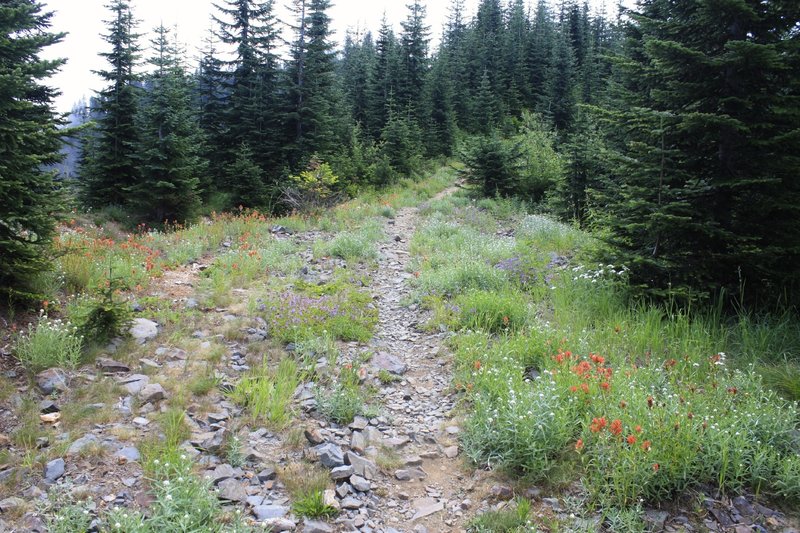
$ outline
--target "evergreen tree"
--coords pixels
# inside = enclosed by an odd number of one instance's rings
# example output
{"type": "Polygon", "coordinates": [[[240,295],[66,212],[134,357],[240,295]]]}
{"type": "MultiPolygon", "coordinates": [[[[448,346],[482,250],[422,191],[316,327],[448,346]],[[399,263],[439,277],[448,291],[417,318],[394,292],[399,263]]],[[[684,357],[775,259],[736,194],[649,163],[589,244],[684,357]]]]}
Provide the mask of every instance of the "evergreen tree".
{"type": "Polygon", "coordinates": [[[110,32],[103,38],[111,47],[111,51],[99,54],[106,59],[111,69],[97,72],[110,85],[98,94],[98,114],[96,131],[88,136],[81,171],[81,191],[84,202],[90,206],[123,205],[127,203],[131,190],[139,181],[139,171],[136,151],[138,140],[135,118],[139,88],[135,84],[137,77],[134,72],[139,57],[138,34],[134,33],[135,22],[128,0],[114,0],[106,6],[112,13],[112,19],[106,22],[110,32]]]}
{"type": "Polygon", "coordinates": [[[423,125],[427,142],[425,144],[428,156],[444,155],[451,156],[457,130],[456,119],[453,103],[453,88],[452,81],[449,77],[448,64],[440,59],[435,61],[431,71],[428,75],[421,103],[424,115],[423,125]]]}
{"type": "Polygon", "coordinates": [[[396,94],[398,81],[400,77],[400,57],[399,46],[394,34],[384,14],[376,43],[376,59],[368,81],[368,99],[369,105],[367,121],[365,128],[367,132],[373,139],[378,140],[389,118],[389,104],[394,98],[396,94]]]}
{"type": "Polygon", "coordinates": [[[52,13],[42,13],[42,5],[31,0],[9,0],[0,4],[0,126],[0,291],[11,299],[41,297],[32,293],[30,282],[43,270],[48,268],[49,245],[54,231],[55,214],[62,208],[54,179],[54,172],[42,170],[44,166],[54,164],[59,160],[60,137],[57,127],[60,121],[52,109],[52,100],[59,93],[41,83],[63,64],[64,60],[43,60],[40,56],[43,49],[61,41],[65,34],[48,33],[52,13]]]}
{"type": "MultiPolygon", "coordinates": [[[[204,150],[203,157],[208,163],[208,173],[213,181],[213,185],[219,188],[223,185],[224,168],[227,161],[225,148],[228,143],[228,127],[225,112],[227,108],[227,96],[226,92],[227,76],[223,69],[224,63],[218,56],[217,41],[213,31],[209,31],[201,57],[194,87],[199,126],[204,138],[203,146],[204,150]]],[[[209,193],[212,183],[206,183],[201,188],[201,193],[209,193]]]]}
{"type": "Polygon", "coordinates": [[[398,83],[397,100],[401,106],[416,110],[418,100],[422,92],[428,68],[428,57],[429,27],[425,25],[426,8],[417,0],[407,6],[408,12],[407,19],[401,23],[403,30],[400,41],[403,66],[403,74],[398,83]]]}
{"type": "Polygon", "coordinates": [[[544,97],[540,104],[540,108],[544,115],[549,118],[559,135],[565,135],[571,127],[576,109],[577,101],[575,61],[572,49],[567,41],[567,37],[562,30],[556,37],[554,46],[552,50],[549,67],[546,74],[544,97]]]}
{"type": "Polygon", "coordinates": [[[554,47],[555,31],[547,0],[538,0],[535,16],[528,41],[527,54],[527,64],[529,95],[527,106],[531,109],[535,108],[544,109],[547,74],[550,69],[551,51],[554,47]]]}
{"type": "Polygon", "coordinates": [[[130,206],[144,219],[152,222],[175,221],[184,222],[194,216],[200,205],[199,190],[200,176],[204,174],[206,165],[199,155],[202,147],[201,134],[191,103],[191,88],[180,61],[180,52],[169,40],[169,31],[162,25],[155,30],[155,38],[151,43],[155,54],[149,61],[154,70],[147,78],[147,92],[142,97],[137,123],[140,139],[138,148],[141,176],[140,180],[131,190],[130,206]]]}
{"type": "Polygon", "coordinates": [[[346,36],[339,74],[342,80],[344,92],[353,121],[363,126],[368,123],[370,106],[369,100],[370,96],[368,89],[370,74],[374,68],[376,54],[372,36],[369,32],[361,39],[349,32],[346,36]]]}
{"type": "Polygon", "coordinates": [[[468,30],[465,15],[464,0],[452,0],[449,17],[446,23],[442,38],[442,42],[436,63],[443,64],[442,69],[451,82],[452,102],[457,124],[462,125],[468,124],[470,120],[470,87],[471,83],[467,57],[467,50],[465,44],[468,30]]]}
{"type": "Polygon", "coordinates": [[[712,293],[722,288],[734,291],[744,282],[751,297],[769,297],[776,287],[789,288],[797,283],[800,248],[800,183],[796,178],[800,148],[800,115],[796,104],[800,95],[800,41],[796,38],[800,7],[797,2],[745,0],[725,4],[724,8],[711,3],[678,3],[661,0],[641,0],[625,29],[626,45],[624,58],[618,61],[623,75],[612,124],[617,166],[614,187],[604,190],[608,204],[598,218],[611,229],[611,241],[621,258],[631,264],[633,280],[657,292],[712,293]]]}

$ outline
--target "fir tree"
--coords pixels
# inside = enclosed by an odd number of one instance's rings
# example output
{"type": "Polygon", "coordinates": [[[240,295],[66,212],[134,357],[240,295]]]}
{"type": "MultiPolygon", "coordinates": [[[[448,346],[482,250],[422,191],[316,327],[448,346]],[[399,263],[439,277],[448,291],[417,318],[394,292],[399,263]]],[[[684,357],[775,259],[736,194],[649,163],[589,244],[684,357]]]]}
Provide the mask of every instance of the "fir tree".
{"type": "MultiPolygon", "coordinates": [[[[208,172],[217,188],[221,188],[226,160],[226,154],[229,150],[225,148],[228,143],[228,126],[225,114],[227,106],[227,95],[226,90],[227,76],[223,69],[224,63],[218,56],[217,41],[213,31],[209,31],[202,54],[194,86],[195,92],[195,104],[197,108],[198,122],[204,138],[203,148],[204,152],[203,156],[208,162],[208,172]]],[[[202,188],[202,192],[207,194],[210,190],[212,183],[206,183],[202,188]]]]}
{"type": "Polygon", "coordinates": [[[407,6],[408,12],[407,19],[401,23],[403,30],[400,41],[403,67],[403,74],[398,83],[397,100],[400,105],[413,110],[417,108],[417,103],[423,89],[428,69],[428,57],[429,27],[425,25],[426,8],[417,0],[407,6]]]}
{"type": "Polygon", "coordinates": [[[61,121],[52,110],[52,100],[59,93],[42,83],[63,64],[64,60],[44,60],[39,56],[45,48],[61,41],[65,34],[48,33],[52,13],[42,13],[42,5],[31,0],[10,0],[0,4],[0,115],[0,230],[0,292],[8,296],[10,300],[42,297],[31,288],[31,281],[42,271],[49,267],[49,247],[54,230],[55,215],[61,208],[61,201],[54,179],[54,172],[42,170],[44,166],[54,164],[59,160],[60,137],[57,127],[61,121]]]}
{"type": "Polygon", "coordinates": [[[138,140],[135,118],[139,88],[135,84],[137,77],[134,71],[139,57],[138,34],[134,33],[135,21],[128,0],[113,0],[107,7],[112,13],[112,18],[106,22],[110,32],[103,37],[111,47],[111,51],[99,54],[106,59],[111,68],[96,73],[110,85],[98,94],[97,124],[94,132],[88,135],[81,171],[81,189],[83,200],[88,206],[126,205],[132,188],[139,182],[139,171],[136,151],[138,140]]]}
{"type": "Polygon", "coordinates": [[[206,165],[199,155],[202,148],[201,133],[192,108],[190,84],[179,61],[180,53],[169,40],[169,32],[162,25],[155,30],[155,38],[151,43],[155,54],[149,61],[154,71],[146,78],[148,90],[142,98],[137,123],[140,139],[138,148],[141,176],[140,180],[131,190],[130,205],[142,218],[152,222],[176,221],[183,222],[192,218],[200,206],[199,191],[200,176],[204,174],[206,165]]]}

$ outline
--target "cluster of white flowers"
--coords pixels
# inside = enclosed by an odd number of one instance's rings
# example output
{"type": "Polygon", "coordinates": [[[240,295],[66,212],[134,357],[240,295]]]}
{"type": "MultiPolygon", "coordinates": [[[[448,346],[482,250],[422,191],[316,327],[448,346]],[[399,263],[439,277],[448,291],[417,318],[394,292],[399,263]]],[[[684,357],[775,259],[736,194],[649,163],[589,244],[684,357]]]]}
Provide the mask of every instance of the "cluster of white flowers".
{"type": "Polygon", "coordinates": [[[583,265],[578,265],[572,268],[573,276],[573,281],[586,280],[596,284],[598,281],[615,279],[625,276],[629,271],[627,266],[616,267],[614,264],[606,264],[598,263],[597,268],[591,269],[583,265]]]}

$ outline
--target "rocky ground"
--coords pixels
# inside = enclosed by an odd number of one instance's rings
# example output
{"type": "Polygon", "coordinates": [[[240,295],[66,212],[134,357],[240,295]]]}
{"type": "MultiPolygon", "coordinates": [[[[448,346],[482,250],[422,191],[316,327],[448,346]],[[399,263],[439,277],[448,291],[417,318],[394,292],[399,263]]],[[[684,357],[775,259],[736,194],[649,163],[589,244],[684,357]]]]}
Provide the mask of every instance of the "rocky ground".
{"type": "MultiPolygon", "coordinates": [[[[416,208],[406,208],[386,222],[386,239],[381,242],[377,267],[357,266],[370,279],[368,286],[379,313],[379,323],[371,342],[342,344],[342,364],[368,359],[364,381],[376,385],[379,414],[372,418],[358,417],[346,427],[332,424],[319,415],[311,385],[299,386],[295,398],[297,421],[288,429],[279,431],[241,422],[244,412],[216,389],[200,400],[185,401],[185,422],[192,434],[182,446],[217,490],[219,498],[274,531],[444,532],[465,530],[468,521],[481,512],[503,508],[515,494],[531,498],[545,531],[599,531],[603,516],[580,509],[580,490],[575,487],[554,491],[511,485],[498,475],[471,467],[460,451],[458,398],[451,389],[451,361],[444,343],[448,332],[424,333],[425,311],[407,303],[410,294],[409,243],[419,219],[416,208]],[[292,514],[290,497],[278,473],[288,464],[308,459],[329,469],[333,487],[324,497],[342,512],[329,522],[302,519],[292,514]],[[232,466],[223,449],[234,431],[242,442],[243,465],[232,466]],[[396,377],[387,383],[376,379],[380,371],[396,377]]],[[[193,330],[191,348],[178,347],[163,332],[160,324],[138,316],[130,343],[112,348],[97,358],[95,367],[72,372],[55,369],[40,373],[31,385],[6,352],[3,357],[5,378],[14,387],[0,397],[0,449],[14,447],[9,436],[21,427],[20,411],[35,410],[47,436],[35,437],[38,450],[53,450],[48,461],[32,460],[0,471],[0,531],[47,531],[41,514],[54,487],[91,500],[90,511],[116,506],[146,508],[153,501],[140,464],[145,444],[163,430],[158,420],[201,366],[212,360],[220,389],[226,390],[264,354],[285,349],[270,343],[268,329],[262,320],[249,316],[244,306],[234,304],[224,309],[200,309],[194,289],[202,263],[165,275],[155,293],[172,300],[179,313],[191,311],[193,330]],[[63,417],[91,419],[81,434],[59,430],[63,417]],[[221,345],[224,349],[217,358],[208,356],[221,345]],[[78,413],[67,404],[82,404],[78,413]]],[[[700,496],[700,510],[650,510],[645,513],[651,528],[658,531],[793,531],[783,515],[743,497],[723,501],[700,496]]],[[[336,260],[313,261],[310,249],[303,253],[307,278],[318,281],[330,275],[336,260]]],[[[319,233],[292,235],[277,228],[275,236],[310,244],[319,233]]]]}

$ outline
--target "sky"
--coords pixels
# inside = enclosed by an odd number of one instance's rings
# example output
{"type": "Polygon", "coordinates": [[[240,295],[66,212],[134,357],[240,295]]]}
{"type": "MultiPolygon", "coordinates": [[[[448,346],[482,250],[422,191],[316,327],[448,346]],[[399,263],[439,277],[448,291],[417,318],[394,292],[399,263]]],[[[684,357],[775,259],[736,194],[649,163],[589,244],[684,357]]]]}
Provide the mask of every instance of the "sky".
{"type": "MultiPolygon", "coordinates": [[[[55,101],[57,111],[67,112],[83,97],[88,98],[103,87],[102,80],[91,72],[107,68],[104,59],[97,54],[108,49],[108,45],[100,36],[107,31],[104,21],[111,15],[104,5],[108,0],[43,0],[46,10],[54,12],[51,31],[69,33],[62,42],[47,48],[42,55],[48,58],[67,58],[67,64],[47,83],[60,89],[62,93],[55,101]]],[[[162,23],[168,27],[176,26],[179,39],[186,44],[190,54],[196,57],[198,49],[211,26],[211,15],[216,12],[212,5],[216,0],[132,0],[134,16],[141,21],[137,30],[144,35],[140,43],[146,58],[151,30],[162,23]]],[[[400,32],[400,22],[407,17],[406,0],[334,0],[330,13],[336,41],[341,42],[347,30],[369,30],[376,33],[385,12],[388,21],[400,32]]],[[[450,0],[427,0],[427,22],[431,29],[433,40],[437,41],[449,12],[450,0]]],[[[277,16],[283,20],[292,21],[285,8],[290,0],[276,0],[277,16]]],[[[478,0],[466,0],[468,16],[476,9],[478,0]]]]}

